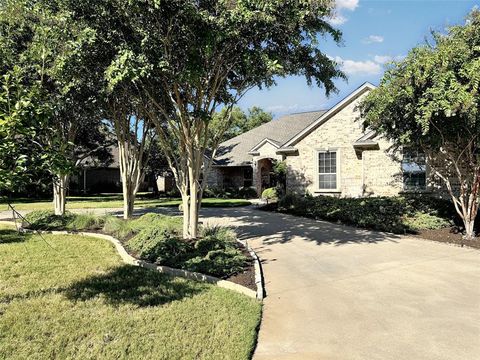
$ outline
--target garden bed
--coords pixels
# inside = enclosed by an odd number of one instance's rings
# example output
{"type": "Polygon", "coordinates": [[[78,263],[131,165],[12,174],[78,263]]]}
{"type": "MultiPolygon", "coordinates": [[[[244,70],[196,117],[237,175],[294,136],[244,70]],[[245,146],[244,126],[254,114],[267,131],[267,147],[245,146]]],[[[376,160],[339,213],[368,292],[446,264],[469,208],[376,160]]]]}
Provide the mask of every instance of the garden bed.
{"type": "Polygon", "coordinates": [[[458,222],[453,205],[450,201],[421,195],[397,197],[342,198],[330,196],[314,196],[308,195],[302,196],[290,194],[275,203],[268,204],[260,209],[280,212],[315,219],[329,221],[362,228],[399,234],[413,234],[426,229],[434,230],[449,227],[458,222]]]}
{"type": "Polygon", "coordinates": [[[435,229],[428,229],[420,230],[413,236],[420,238],[438,242],[447,243],[456,245],[461,246],[465,246],[473,248],[480,249],[480,237],[477,236],[474,240],[465,240],[461,234],[456,227],[445,227],[447,228],[435,229]]]}
{"type": "Polygon", "coordinates": [[[206,283],[173,277],[143,268],[122,263],[117,253],[107,241],[93,241],[89,237],[72,234],[66,235],[52,235],[20,234],[12,228],[0,225],[0,326],[0,354],[0,358],[27,358],[36,359],[59,358],[89,358],[116,359],[125,357],[141,359],[151,357],[154,353],[160,358],[171,359],[190,358],[200,359],[225,358],[242,360],[250,358],[255,345],[256,335],[261,314],[261,304],[252,298],[206,283]]]}
{"type": "Polygon", "coordinates": [[[101,234],[110,235],[119,240],[130,255],[137,259],[160,265],[209,275],[244,286],[252,290],[257,291],[254,262],[247,249],[236,240],[236,234],[230,229],[223,227],[200,227],[200,239],[189,241],[180,238],[182,221],[181,217],[155,214],[148,214],[128,220],[124,220],[113,216],[96,216],[92,214],[77,214],[67,213],[64,217],[56,216],[48,211],[37,211],[26,215],[26,221],[23,225],[26,229],[68,231],[87,231],[101,234]]]}

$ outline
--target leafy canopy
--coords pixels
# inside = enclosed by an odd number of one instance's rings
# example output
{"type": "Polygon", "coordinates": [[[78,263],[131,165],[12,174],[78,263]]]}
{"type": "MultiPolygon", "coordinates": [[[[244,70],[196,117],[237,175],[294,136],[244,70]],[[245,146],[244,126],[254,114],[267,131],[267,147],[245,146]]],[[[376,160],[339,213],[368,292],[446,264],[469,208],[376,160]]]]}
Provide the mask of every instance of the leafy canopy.
{"type": "Polygon", "coordinates": [[[450,144],[457,144],[459,149],[469,143],[478,144],[480,131],[480,12],[476,10],[469,15],[466,26],[456,26],[449,29],[447,34],[433,33],[434,45],[427,44],[412,49],[404,60],[394,64],[385,74],[379,86],[367,96],[361,107],[365,124],[385,135],[399,145],[417,145],[430,152],[435,152],[450,144]]]}

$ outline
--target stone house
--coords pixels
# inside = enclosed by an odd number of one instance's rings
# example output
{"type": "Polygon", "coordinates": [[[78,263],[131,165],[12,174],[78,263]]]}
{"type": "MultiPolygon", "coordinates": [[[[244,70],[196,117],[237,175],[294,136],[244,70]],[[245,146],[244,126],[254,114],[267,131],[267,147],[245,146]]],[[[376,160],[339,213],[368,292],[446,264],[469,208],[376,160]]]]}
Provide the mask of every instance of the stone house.
{"type": "Polygon", "coordinates": [[[287,192],[333,195],[344,197],[379,196],[392,196],[404,191],[419,191],[426,190],[427,169],[424,158],[421,154],[406,151],[402,154],[395,154],[390,151],[391,144],[371,131],[364,131],[357,106],[359,102],[375,86],[366,82],[330,109],[287,115],[244,133],[221,144],[207,178],[207,184],[212,187],[227,188],[254,187],[259,195],[266,188],[274,186],[275,179],[273,168],[274,162],[283,161],[287,164],[286,188],[287,192]]]}

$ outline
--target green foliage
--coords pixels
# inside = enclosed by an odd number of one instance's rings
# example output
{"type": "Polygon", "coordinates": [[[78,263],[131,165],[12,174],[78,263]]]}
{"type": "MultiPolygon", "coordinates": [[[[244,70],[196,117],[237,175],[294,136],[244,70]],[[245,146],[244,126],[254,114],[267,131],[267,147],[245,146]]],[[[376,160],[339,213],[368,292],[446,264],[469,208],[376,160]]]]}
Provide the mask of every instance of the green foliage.
{"type": "Polygon", "coordinates": [[[443,227],[449,225],[455,215],[452,204],[440,199],[435,199],[427,196],[416,199],[412,197],[382,197],[360,198],[339,198],[327,196],[299,196],[290,194],[280,199],[278,206],[279,210],[296,215],[342,223],[365,228],[396,233],[404,233],[410,231],[443,227]]]}
{"type": "Polygon", "coordinates": [[[450,224],[447,220],[431,214],[418,211],[413,214],[414,215],[405,216],[403,220],[403,224],[409,229],[415,231],[426,229],[438,229],[446,227],[450,224]]]}
{"type": "Polygon", "coordinates": [[[267,188],[262,192],[262,196],[261,197],[266,200],[276,200],[278,197],[276,188],[267,188]]]}
{"type": "MultiPolygon", "coordinates": [[[[171,224],[165,219],[156,222],[155,226],[147,226],[128,241],[127,246],[139,258],[162,265],[184,269],[221,277],[230,275],[239,272],[245,267],[247,259],[237,247],[236,240],[236,235],[231,229],[219,226],[202,228],[200,238],[192,244],[181,239],[179,228],[175,228],[178,224],[175,219],[171,224]]],[[[150,217],[154,215],[149,213],[150,217]]]]}
{"type": "Polygon", "coordinates": [[[65,227],[70,230],[74,230],[101,229],[104,224],[105,217],[100,217],[91,213],[84,213],[80,214],[74,214],[71,219],[65,227]]]}
{"type": "Polygon", "coordinates": [[[182,230],[182,218],[177,216],[169,216],[158,214],[148,213],[138,218],[129,221],[131,229],[136,232],[148,227],[152,227],[164,229],[172,233],[176,234],[180,234],[182,230]]]}
{"type": "Polygon", "coordinates": [[[246,257],[237,250],[233,249],[228,249],[226,250],[220,249],[210,251],[204,256],[200,256],[194,257],[186,261],[183,266],[186,270],[208,274],[219,277],[240,272],[243,270],[246,264],[246,257]]]}
{"type": "Polygon", "coordinates": [[[25,217],[32,224],[29,228],[43,230],[89,230],[103,228],[103,232],[125,241],[128,249],[136,256],[141,259],[163,265],[195,271],[200,271],[213,276],[227,276],[243,270],[248,260],[238,248],[235,232],[229,228],[218,226],[201,228],[199,239],[194,242],[189,242],[182,239],[182,218],[157,214],[148,213],[136,219],[128,220],[112,216],[99,217],[92,214],[77,214],[67,213],[63,216],[54,215],[53,211],[32,211],[25,217]]]}
{"type": "Polygon", "coordinates": [[[104,232],[113,236],[119,239],[125,239],[131,236],[133,232],[130,222],[120,218],[113,216],[106,216],[103,229],[104,232]]]}
{"type": "Polygon", "coordinates": [[[238,189],[233,188],[229,188],[207,187],[204,192],[204,198],[230,199],[251,199],[257,197],[257,193],[255,188],[251,187],[242,187],[238,189]]]}
{"type": "Polygon", "coordinates": [[[142,230],[131,239],[127,243],[128,248],[140,258],[152,262],[157,262],[158,264],[170,266],[174,267],[178,265],[190,250],[190,246],[185,242],[179,239],[177,235],[165,228],[149,226],[142,230]]]}
{"type": "Polygon", "coordinates": [[[93,214],[83,213],[85,214],[77,214],[66,212],[63,216],[59,215],[55,215],[53,211],[47,210],[40,210],[36,211],[32,211],[25,216],[26,221],[25,226],[31,229],[42,230],[76,230],[80,231],[98,229],[103,226],[105,219],[104,217],[99,217],[93,214]]]}
{"type": "Polygon", "coordinates": [[[53,211],[47,210],[40,210],[28,213],[25,217],[26,222],[26,226],[32,229],[41,230],[50,230],[65,229],[67,225],[72,219],[74,215],[66,212],[64,216],[55,215],[53,211]]]}
{"type": "Polygon", "coordinates": [[[378,88],[370,92],[360,104],[364,125],[391,141],[397,149],[407,146],[421,149],[425,154],[430,171],[437,182],[443,182],[449,193],[466,228],[466,237],[474,238],[473,225],[479,208],[480,190],[480,158],[478,154],[480,146],[480,36],[480,10],[475,9],[469,14],[465,25],[450,27],[446,33],[433,33],[433,43],[419,46],[411,50],[404,60],[393,64],[384,75],[378,88]],[[462,184],[457,192],[454,188],[454,183],[462,184]]]}
{"type": "MultiPolygon", "coordinates": [[[[239,106],[234,106],[231,110],[231,114],[230,125],[223,135],[221,141],[225,141],[246,132],[272,120],[273,116],[270,112],[266,112],[262,109],[258,107],[253,107],[249,109],[247,115],[239,106]]],[[[228,108],[224,108],[219,112],[214,114],[209,125],[213,128],[217,128],[221,127],[230,110],[228,108]]]]}

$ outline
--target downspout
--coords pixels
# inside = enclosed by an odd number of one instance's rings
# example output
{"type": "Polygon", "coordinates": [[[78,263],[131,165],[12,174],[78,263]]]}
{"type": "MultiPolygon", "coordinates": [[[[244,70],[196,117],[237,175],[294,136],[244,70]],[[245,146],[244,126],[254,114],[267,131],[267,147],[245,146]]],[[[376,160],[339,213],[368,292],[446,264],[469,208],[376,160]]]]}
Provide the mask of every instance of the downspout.
{"type": "Polygon", "coordinates": [[[362,160],[362,189],[361,196],[364,197],[365,195],[365,187],[366,189],[365,182],[365,164],[364,151],[361,152],[362,160]]]}

